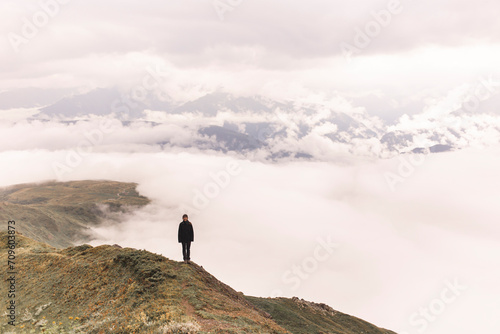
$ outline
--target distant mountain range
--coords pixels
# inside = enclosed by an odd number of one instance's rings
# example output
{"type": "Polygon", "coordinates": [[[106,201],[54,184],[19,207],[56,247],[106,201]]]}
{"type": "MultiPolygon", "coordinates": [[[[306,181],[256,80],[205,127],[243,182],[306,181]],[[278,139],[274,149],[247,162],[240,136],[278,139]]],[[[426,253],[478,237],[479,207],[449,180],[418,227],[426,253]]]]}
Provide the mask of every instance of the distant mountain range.
{"type": "MultiPolygon", "coordinates": [[[[201,333],[274,333],[315,334],[326,333],[349,334],[396,334],[391,331],[379,328],[363,320],[340,312],[325,304],[306,301],[298,298],[268,298],[247,296],[221,282],[196,263],[177,262],[148,251],[114,245],[91,246],[79,243],[82,228],[100,225],[98,206],[105,203],[114,208],[113,213],[128,208],[138,208],[150,200],[136,193],[134,184],[103,180],[91,181],[55,182],[17,185],[3,190],[0,199],[0,213],[4,219],[15,217],[17,229],[15,255],[16,333],[201,333]]],[[[1,242],[0,262],[7,264],[7,242],[1,242]]],[[[4,320],[0,324],[0,333],[11,333],[14,328],[4,320]]],[[[0,284],[0,294],[7,298],[10,284],[0,284]]],[[[7,233],[1,230],[0,239],[6,241],[7,233]]],[[[117,215],[116,224],[122,223],[117,215]]]]}
{"type": "MultiPolygon", "coordinates": [[[[178,105],[166,98],[149,93],[139,99],[115,89],[97,89],[84,94],[68,96],[42,107],[32,119],[52,119],[67,121],[95,116],[111,116],[122,121],[124,125],[141,121],[150,121],[154,125],[169,123],[175,116],[190,115],[196,122],[185,120],[187,126],[194,130],[191,146],[222,151],[250,152],[264,149],[271,152],[268,157],[272,159],[291,157],[306,159],[316,158],[318,154],[313,147],[321,146],[323,150],[334,149],[340,152],[383,157],[391,156],[401,153],[438,153],[473,146],[486,145],[500,141],[500,113],[492,112],[491,102],[496,96],[481,103],[483,107],[473,112],[465,111],[458,107],[452,111],[436,115],[426,111],[404,116],[391,122],[369,115],[366,111],[344,112],[319,104],[290,101],[277,101],[260,96],[236,96],[222,92],[215,92],[178,105]],[[155,118],[150,115],[164,115],[155,118]]],[[[3,92],[0,96],[6,99],[3,104],[11,106],[16,100],[16,94],[3,92]]],[[[170,140],[160,140],[149,144],[161,145],[172,144],[170,140]]],[[[51,97],[58,95],[52,92],[51,97]]]]}

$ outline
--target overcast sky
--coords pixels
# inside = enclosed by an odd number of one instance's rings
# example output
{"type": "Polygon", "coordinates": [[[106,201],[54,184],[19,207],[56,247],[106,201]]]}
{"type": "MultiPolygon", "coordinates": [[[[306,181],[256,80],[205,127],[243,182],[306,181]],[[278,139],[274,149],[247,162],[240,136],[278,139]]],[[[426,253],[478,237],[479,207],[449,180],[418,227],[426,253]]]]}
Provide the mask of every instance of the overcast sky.
{"type": "MultiPolygon", "coordinates": [[[[182,146],[196,139],[183,126],[203,121],[189,115],[175,116],[151,113],[164,123],[157,127],[139,123],[129,127],[121,126],[82,156],[63,176],[55,172],[54,163],[68,162],[86,132],[98,129],[98,120],[68,124],[53,122],[0,122],[0,186],[42,180],[109,179],[139,183],[139,191],[154,202],[118,226],[97,229],[94,244],[112,243],[154,251],[178,261],[182,257],[174,236],[182,213],[189,212],[196,229],[193,259],[221,280],[246,294],[295,296],[323,303],[403,334],[450,334],[497,333],[500,329],[498,220],[499,182],[498,118],[474,114],[475,121],[490,125],[489,131],[471,126],[482,147],[420,157],[406,155],[389,159],[369,159],[342,155],[342,165],[335,144],[318,135],[298,143],[317,154],[324,161],[265,163],[250,157],[174,147],[162,148],[155,143],[166,138],[182,146]],[[193,209],[197,192],[214,182],[209,173],[222,173],[232,161],[242,170],[201,209],[193,209]],[[292,270],[296,264],[311,271],[298,281],[292,270]],[[431,306],[436,313],[427,321],[419,312],[431,306]],[[330,237],[335,250],[323,247],[330,237]]],[[[500,39],[499,3],[492,1],[437,0],[367,1],[273,1],[251,0],[191,1],[102,1],[0,0],[0,92],[32,87],[48,90],[44,102],[62,94],[85,92],[101,86],[128,89],[140,84],[151,69],[163,75],[162,89],[178,103],[218,90],[244,95],[260,94],[274,98],[327,103],[347,113],[365,112],[385,118],[419,114],[415,117],[404,116],[390,129],[449,127],[458,118],[450,114],[478,82],[490,78],[499,79],[500,39]]],[[[36,111],[31,108],[2,111],[2,119],[18,120],[36,111]]],[[[474,123],[466,116],[460,126],[474,123]]],[[[229,113],[217,117],[243,117],[229,113]]]]}
{"type": "Polygon", "coordinates": [[[322,0],[304,1],[232,1],[232,6],[222,6],[223,1],[105,1],[74,1],[50,6],[53,16],[46,15],[38,2],[23,0],[3,0],[0,4],[0,22],[3,37],[0,41],[0,90],[28,87],[89,89],[116,85],[127,87],[139,83],[148,67],[161,66],[170,79],[164,87],[175,99],[188,99],[220,88],[242,94],[263,94],[294,99],[317,96],[327,99],[336,94],[353,97],[384,97],[384,104],[367,99],[363,108],[382,114],[389,112],[378,109],[398,105],[392,112],[419,112],[405,108],[425,98],[445,95],[451,90],[495,73],[500,53],[499,38],[498,4],[493,1],[436,0],[353,1],[347,2],[322,0]],[[347,58],[342,50],[347,44],[358,50],[347,58]]]}

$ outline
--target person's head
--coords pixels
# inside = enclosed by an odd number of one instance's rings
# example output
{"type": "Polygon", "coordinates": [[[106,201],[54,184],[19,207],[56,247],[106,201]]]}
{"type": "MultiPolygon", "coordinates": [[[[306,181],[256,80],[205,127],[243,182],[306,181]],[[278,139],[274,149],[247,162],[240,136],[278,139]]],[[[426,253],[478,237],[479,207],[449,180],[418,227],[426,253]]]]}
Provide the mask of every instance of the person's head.
{"type": "Polygon", "coordinates": [[[183,220],[183,221],[187,221],[188,220],[188,216],[189,215],[185,214],[182,216],[183,220]]]}

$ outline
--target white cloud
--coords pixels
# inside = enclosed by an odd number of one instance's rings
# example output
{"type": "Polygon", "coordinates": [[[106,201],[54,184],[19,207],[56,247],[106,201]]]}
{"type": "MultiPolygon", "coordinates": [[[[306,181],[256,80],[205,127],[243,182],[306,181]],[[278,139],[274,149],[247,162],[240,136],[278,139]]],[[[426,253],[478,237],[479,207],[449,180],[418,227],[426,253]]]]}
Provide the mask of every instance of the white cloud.
{"type": "Polygon", "coordinates": [[[0,110],[0,121],[6,121],[10,122],[14,121],[21,121],[39,113],[39,109],[35,108],[12,108],[14,109],[0,110]]]}
{"type": "MultiPolygon", "coordinates": [[[[452,153],[426,156],[425,161],[392,192],[384,178],[384,172],[397,172],[399,159],[368,162],[351,158],[343,165],[327,162],[291,162],[279,164],[266,164],[228,157],[180,152],[91,153],[63,179],[107,179],[138,182],[140,193],[153,199],[153,204],[129,217],[120,226],[99,228],[100,242],[113,243],[159,252],[172,259],[180,260],[180,249],[175,236],[177,225],[183,212],[187,210],[195,227],[195,242],[192,248],[193,259],[226,283],[248,294],[266,296],[279,289],[284,294],[327,303],[339,310],[352,314],[393,330],[417,334],[417,328],[410,325],[408,318],[439,295],[445,280],[456,278],[469,288],[436,321],[430,324],[427,333],[470,333],[471,326],[483,332],[499,330],[491,320],[477,323],[477,319],[493,319],[498,310],[497,302],[499,273],[494,264],[498,262],[498,214],[495,208],[500,197],[497,173],[500,163],[499,146],[484,150],[465,150],[452,153]],[[309,261],[318,245],[317,237],[329,237],[338,245],[335,251],[303,280],[295,291],[291,282],[281,280],[284,273],[309,261]],[[206,185],[215,182],[210,173],[221,173],[230,161],[235,161],[242,168],[208,203],[205,208],[191,209],[197,191],[206,194],[215,190],[206,185]],[[454,326],[457,317],[463,320],[461,329],[454,326]]],[[[0,153],[1,185],[56,178],[50,164],[64,158],[68,151],[35,151],[8,151],[0,153]]]]}
{"type": "Polygon", "coordinates": [[[499,117],[482,113],[480,108],[458,116],[451,113],[476,95],[478,80],[494,74],[500,56],[498,2],[454,0],[402,1],[403,9],[349,64],[340,53],[339,43],[353,40],[357,29],[373,19],[371,12],[385,9],[388,2],[362,0],[348,3],[336,1],[245,1],[220,20],[211,3],[188,0],[180,2],[101,1],[69,2],[16,53],[8,41],[9,33],[22,34],[23,24],[41,9],[39,2],[10,0],[0,3],[0,49],[0,92],[30,87],[79,92],[99,87],[119,87],[126,90],[141,84],[150,67],[163,69],[162,89],[179,104],[221,89],[239,96],[259,95],[295,103],[294,113],[235,113],[225,110],[212,118],[194,114],[171,115],[158,111],[148,111],[146,120],[99,133],[101,118],[64,124],[53,121],[18,121],[36,110],[24,108],[0,111],[0,186],[58,178],[53,163],[70,161],[72,165],[60,179],[108,179],[139,182],[139,191],[154,200],[153,204],[131,216],[119,226],[99,228],[100,241],[147,249],[174,259],[181,259],[174,235],[183,210],[178,205],[192,206],[196,191],[215,190],[211,173],[222,172],[230,161],[237,161],[243,170],[199,213],[189,212],[196,229],[193,259],[226,283],[248,294],[267,295],[278,288],[285,295],[318,301],[396,331],[419,332],[409,322],[410,316],[439,296],[445,280],[457,278],[469,287],[427,328],[426,333],[462,334],[498,331],[499,258],[497,205],[499,198],[499,117]],[[370,158],[384,152],[377,138],[354,139],[348,144],[335,143],[323,135],[339,127],[329,120],[332,111],[344,112],[373,130],[385,127],[378,119],[366,116],[378,113],[400,120],[389,130],[413,132],[415,146],[434,145],[433,133],[445,141],[453,139],[453,130],[462,133],[458,144],[477,148],[425,157],[423,165],[401,168],[406,155],[384,161],[370,158]],[[194,129],[201,125],[249,121],[274,122],[277,128],[285,127],[288,137],[244,155],[183,148],[199,138],[194,129]],[[281,275],[314,256],[318,237],[331,236],[340,246],[293,290],[281,275]],[[314,154],[321,162],[262,163],[266,155],[283,149],[314,154]],[[388,171],[400,175],[393,193],[384,176],[388,171]],[[300,138],[298,124],[310,125],[312,132],[300,138]],[[163,149],[156,143],[166,140],[176,144],[163,149]],[[79,145],[89,152],[74,155],[79,145]],[[153,127],[147,120],[162,123],[153,127]],[[366,96],[378,99],[362,101],[366,96]]]}
{"type": "MultiPolygon", "coordinates": [[[[73,1],[61,7],[59,13],[15,54],[6,38],[1,42],[6,52],[0,56],[0,90],[31,87],[87,89],[106,86],[130,87],[140,82],[148,66],[162,65],[169,69],[169,77],[163,88],[177,100],[187,100],[222,87],[239,95],[264,94],[272,97],[303,98],[319,95],[331,96],[337,92],[343,96],[379,91],[390,100],[409,99],[418,96],[442,95],[459,84],[468,82],[481,75],[488,75],[495,67],[499,55],[498,36],[494,35],[496,3],[484,0],[471,5],[462,1],[458,4],[451,0],[429,1],[416,3],[403,1],[404,10],[384,30],[352,63],[347,63],[340,53],[339,43],[353,38],[356,28],[373,19],[370,13],[388,7],[386,2],[361,1],[351,4],[319,0],[305,4],[280,1],[271,4],[259,1],[240,5],[228,14],[228,20],[220,21],[211,3],[186,2],[165,4],[159,1],[150,1],[147,6],[135,1],[121,2],[109,1],[104,10],[101,3],[87,1],[84,5],[73,1]]],[[[22,32],[23,18],[30,18],[41,7],[26,1],[10,2],[0,13],[3,34],[22,32]]],[[[365,110],[372,112],[369,104],[365,110]]]]}

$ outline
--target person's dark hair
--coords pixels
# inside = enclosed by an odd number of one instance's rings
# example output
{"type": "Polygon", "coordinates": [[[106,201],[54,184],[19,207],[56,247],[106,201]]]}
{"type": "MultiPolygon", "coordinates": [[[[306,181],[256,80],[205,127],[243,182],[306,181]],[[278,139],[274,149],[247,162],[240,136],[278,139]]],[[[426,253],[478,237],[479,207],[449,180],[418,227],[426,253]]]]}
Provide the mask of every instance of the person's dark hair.
{"type": "Polygon", "coordinates": [[[182,218],[187,217],[189,216],[186,214],[185,213],[182,217],[182,218]]]}

